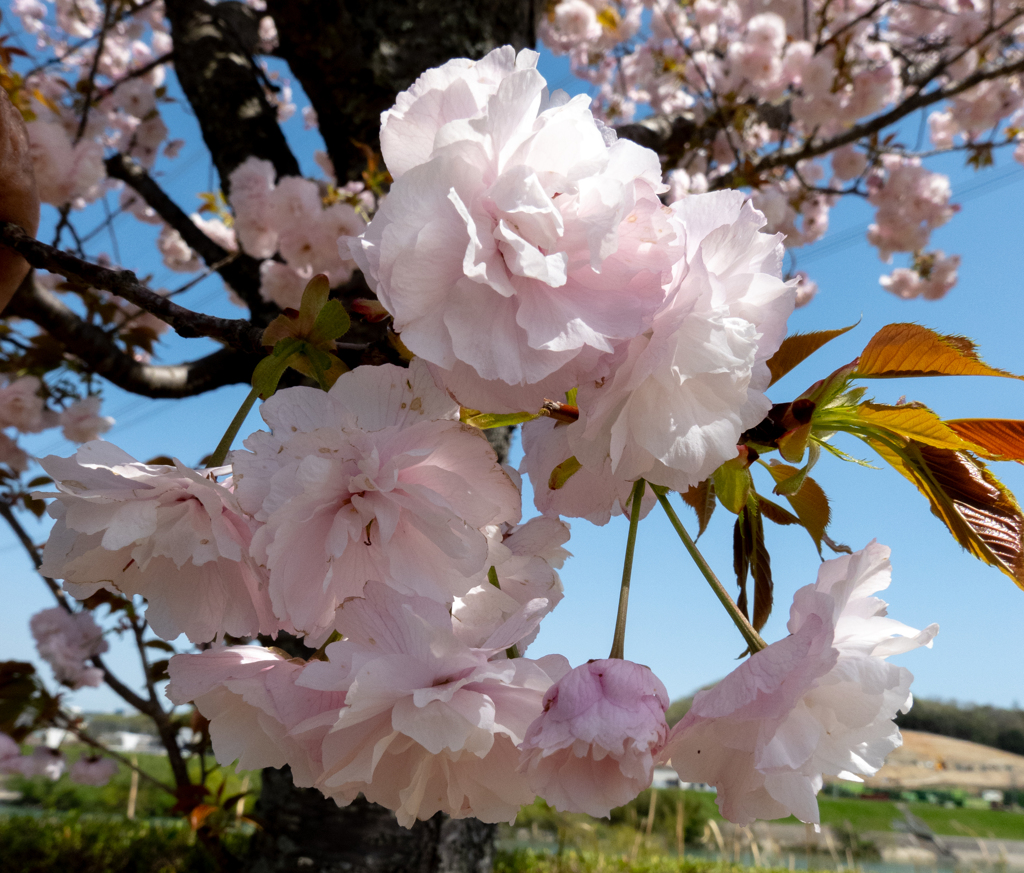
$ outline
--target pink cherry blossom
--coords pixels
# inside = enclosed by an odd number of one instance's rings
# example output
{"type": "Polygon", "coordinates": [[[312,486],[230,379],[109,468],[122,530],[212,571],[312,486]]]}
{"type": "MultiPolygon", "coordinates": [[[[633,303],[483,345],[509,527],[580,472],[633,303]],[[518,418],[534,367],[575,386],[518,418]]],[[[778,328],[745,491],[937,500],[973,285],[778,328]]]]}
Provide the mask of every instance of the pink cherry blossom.
{"type": "Polygon", "coordinates": [[[44,401],[39,392],[42,386],[40,379],[34,376],[24,376],[0,386],[0,427],[13,427],[23,433],[33,433],[42,430],[47,424],[44,401]]]}
{"type": "Polygon", "coordinates": [[[42,776],[52,781],[57,781],[62,774],[66,763],[63,755],[58,751],[45,746],[37,746],[30,754],[24,755],[15,760],[9,760],[8,766],[27,778],[42,776]]]}
{"type": "Polygon", "coordinates": [[[539,618],[524,611],[511,619],[479,648],[471,648],[455,639],[446,607],[428,599],[403,595],[374,581],[366,585],[363,598],[346,600],[339,611],[338,623],[346,638],[327,647],[328,662],[310,662],[299,682],[322,691],[345,691],[345,706],[338,714],[311,719],[294,731],[331,725],[323,744],[323,774],[317,786],[343,806],[359,793],[396,811],[400,823],[407,827],[442,810],[455,818],[473,816],[489,822],[513,820],[522,804],[530,802],[534,795],[524,776],[516,772],[517,749],[531,721],[540,712],[543,693],[569,667],[559,655],[533,661],[524,658],[487,660],[529,631],[539,618]]]}
{"type": "MultiPolygon", "coordinates": [[[[522,429],[522,442],[524,455],[519,471],[530,476],[536,508],[546,515],[584,518],[597,525],[607,524],[611,517],[623,514],[628,516],[633,482],[613,473],[611,457],[607,457],[596,467],[579,467],[558,488],[552,488],[552,476],[556,468],[575,456],[569,441],[569,424],[545,417],[525,423],[522,429]]],[[[645,517],[657,500],[654,494],[649,488],[645,493],[641,507],[641,518],[645,517]]]]}
{"type": "Polygon", "coordinates": [[[294,736],[291,730],[302,722],[325,713],[334,719],[344,703],[345,692],[312,690],[297,684],[305,669],[302,661],[289,659],[281,653],[256,646],[213,647],[199,654],[179,654],[170,659],[168,697],[177,704],[194,703],[204,717],[210,720],[210,735],[217,761],[226,766],[236,761],[239,770],[290,765],[296,786],[312,786],[321,773],[321,745],[328,729],[326,725],[294,736]]]}
{"type": "Polygon", "coordinates": [[[75,401],[66,409],[60,413],[60,424],[64,438],[74,442],[85,443],[96,439],[102,434],[109,430],[114,425],[114,418],[99,415],[101,401],[100,397],[93,395],[75,401]]]}
{"type": "MultiPolygon", "coordinates": [[[[471,646],[480,646],[512,616],[532,601],[544,600],[547,604],[543,608],[531,610],[541,617],[551,611],[563,598],[563,589],[557,571],[569,554],[562,546],[569,538],[569,526],[562,521],[547,517],[536,517],[521,525],[493,526],[487,530],[489,548],[487,566],[493,568],[497,586],[488,576],[488,571],[481,571],[473,581],[477,583],[464,594],[455,598],[451,611],[454,633],[459,640],[471,646]]],[[[537,635],[537,627],[525,637],[512,641],[521,655],[537,635]]]]}
{"type": "Polygon", "coordinates": [[[797,590],[787,626],[791,635],[754,654],[715,687],[698,693],[687,716],[673,729],[660,758],[670,762],[684,780],[703,782],[716,786],[718,807],[726,818],[740,824],[792,815],[810,823],[820,821],[815,797],[825,774],[858,781],[877,772],[887,754],[901,744],[900,732],[891,721],[898,711],[908,711],[912,703],[910,671],[885,662],[888,656],[931,645],[938,625],[919,631],[886,617],[886,604],[871,594],[890,585],[889,549],[873,542],[861,551],[823,563],[816,583],[797,590]]]}
{"type": "MultiPolygon", "coordinates": [[[[434,374],[448,385],[445,373],[464,364],[457,395],[465,405],[496,411],[538,408],[549,388],[536,387],[547,377],[556,376],[559,396],[579,381],[577,358],[587,349],[610,352],[615,342],[641,332],[663,296],[662,277],[681,248],[657,195],[664,190],[657,155],[626,140],[618,141],[592,118],[585,95],[570,100],[562,91],[549,96],[532,52],[520,53],[513,68],[511,49],[494,51],[479,63],[501,68],[498,86],[483,100],[474,66],[443,67],[447,78],[462,70],[461,89],[454,83],[442,91],[448,102],[424,84],[398,100],[405,120],[423,115],[423,131],[436,130],[430,151],[426,134],[403,149],[395,183],[370,225],[352,250],[361,269],[389,313],[406,346],[435,366],[434,374]],[[488,394],[488,381],[499,381],[516,388],[514,405],[488,394]],[[453,94],[466,94],[456,110],[453,94]]],[[[392,120],[386,115],[381,140],[388,141],[392,120]]]]}
{"type": "Polygon", "coordinates": [[[21,749],[19,744],[11,737],[5,733],[0,733],[0,773],[11,774],[20,772],[19,769],[21,756],[21,749]]]}
{"type": "Polygon", "coordinates": [[[59,493],[38,495],[56,498],[47,511],[57,520],[44,551],[42,573],[65,581],[65,589],[81,600],[102,588],[148,598],[147,619],[155,632],[168,640],[185,632],[193,642],[205,642],[225,633],[240,637],[275,632],[281,626],[274,621],[258,567],[247,556],[255,524],[241,513],[233,494],[218,482],[177,462],[172,466],[142,464],[110,443],[97,441],[82,445],[73,458],[46,457],[40,463],[55,480],[59,493]]]}
{"type": "Polygon", "coordinates": [[[86,686],[97,687],[104,681],[102,669],[85,665],[88,660],[107,651],[109,647],[102,631],[89,612],[69,613],[58,606],[35,613],[30,620],[30,628],[40,656],[49,663],[57,680],[75,690],[86,686]]]}
{"type": "Polygon", "coordinates": [[[520,769],[527,774],[532,789],[559,810],[607,816],[611,809],[626,803],[651,784],[654,760],[669,735],[664,713],[670,702],[666,689],[649,668],[621,659],[592,660],[561,677],[544,695],[543,713],[531,724],[522,745],[523,757],[520,769]]]}
{"type": "Polygon", "coordinates": [[[622,347],[611,378],[602,384],[584,383],[578,393],[580,420],[567,428],[566,435],[574,456],[589,470],[599,472],[610,457],[612,475],[629,482],[641,478],[682,492],[699,482],[734,455],[738,435],[763,419],[771,405],[764,393],[771,378],[766,363],[785,336],[786,322],[794,303],[794,289],[780,279],[781,253],[780,239],[759,232],[765,221],[737,191],[687,197],[672,205],[673,215],[685,229],[686,261],[678,263],[668,299],[655,318],[652,329],[622,347]]]}
{"type": "Polygon", "coordinates": [[[446,603],[472,586],[471,577],[486,569],[488,546],[485,526],[519,521],[520,495],[480,432],[457,422],[458,408],[435,384],[420,362],[407,369],[395,366],[363,367],[342,375],[328,393],[304,387],[281,390],[263,405],[262,414],[272,431],[255,433],[244,442],[249,451],[232,454],[239,505],[263,524],[253,540],[252,554],[269,569],[269,591],[276,614],[307,634],[328,636],[333,626],[335,609],[345,598],[359,595],[366,580],[377,579],[406,592],[425,595],[446,603]]]}
{"type": "Polygon", "coordinates": [[[105,786],[118,771],[118,764],[114,759],[107,757],[90,757],[83,755],[77,759],[70,769],[69,774],[70,780],[78,784],[93,786],[105,786]]]}

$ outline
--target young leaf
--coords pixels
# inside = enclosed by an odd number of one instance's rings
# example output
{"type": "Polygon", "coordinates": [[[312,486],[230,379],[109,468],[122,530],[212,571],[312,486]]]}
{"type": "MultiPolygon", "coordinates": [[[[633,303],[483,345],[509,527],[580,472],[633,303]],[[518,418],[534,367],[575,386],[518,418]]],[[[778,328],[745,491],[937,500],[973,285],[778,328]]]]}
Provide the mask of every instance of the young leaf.
{"type": "Polygon", "coordinates": [[[1024,590],[1024,514],[1011,493],[988,470],[985,465],[966,452],[958,452],[911,441],[897,450],[890,444],[869,438],[870,443],[880,455],[917,486],[930,502],[932,511],[947,527],[957,542],[977,558],[1001,570],[1024,590]]]}
{"type": "Polygon", "coordinates": [[[777,504],[761,495],[757,495],[758,507],[760,513],[766,518],[776,524],[783,526],[787,526],[795,524],[800,525],[800,519],[795,515],[777,504]]]}
{"type": "Polygon", "coordinates": [[[795,334],[787,337],[767,363],[771,376],[769,387],[780,379],[813,353],[833,339],[853,329],[856,324],[844,328],[812,332],[805,334],[795,334]]]}
{"type": "Polygon", "coordinates": [[[773,584],[769,556],[764,539],[763,522],[757,508],[756,495],[739,513],[734,529],[734,567],[740,592],[736,605],[747,616],[747,596],[746,583],[748,575],[752,576],[754,583],[754,600],[752,626],[758,631],[762,628],[771,612],[773,600],[773,584]]]}
{"type": "Polygon", "coordinates": [[[911,404],[891,406],[867,402],[859,405],[857,411],[859,418],[871,425],[896,433],[903,437],[940,448],[975,451],[978,447],[963,437],[945,423],[931,410],[923,405],[911,404]]]}
{"type": "MultiPolygon", "coordinates": [[[[830,507],[826,496],[818,483],[811,477],[805,475],[799,490],[785,495],[803,527],[807,530],[821,556],[821,547],[830,518],[830,507]]],[[[773,461],[767,468],[777,483],[789,481],[801,473],[796,468],[773,461]]]]}
{"type": "Polygon", "coordinates": [[[549,477],[548,488],[551,490],[558,490],[563,487],[570,477],[576,473],[582,466],[575,456],[572,456],[554,467],[549,477]]]}
{"type": "Polygon", "coordinates": [[[465,424],[481,429],[488,429],[506,426],[513,426],[533,420],[539,417],[536,413],[522,412],[503,414],[480,413],[472,410],[462,410],[461,419],[465,424]],[[466,416],[466,412],[474,413],[466,416]]]}
{"type": "Polygon", "coordinates": [[[716,505],[716,498],[713,481],[709,478],[691,487],[681,495],[684,501],[695,510],[699,524],[697,539],[705,532],[716,505]]]}
{"type": "Polygon", "coordinates": [[[961,419],[944,422],[948,427],[964,439],[977,446],[971,451],[992,460],[1008,460],[1024,462],[1024,421],[1003,419],[961,419]]]}
{"type": "Polygon", "coordinates": [[[978,355],[974,343],[966,338],[952,335],[944,336],[916,324],[902,323],[886,325],[870,340],[861,355],[854,375],[858,377],[887,378],[906,376],[975,375],[1022,378],[1006,371],[991,367],[983,362],[978,355]]]}
{"type": "Polygon", "coordinates": [[[749,495],[753,489],[752,479],[748,467],[758,455],[746,446],[740,446],[737,457],[720,465],[712,475],[713,486],[718,499],[726,509],[735,514],[739,514],[747,504],[749,495]]]}

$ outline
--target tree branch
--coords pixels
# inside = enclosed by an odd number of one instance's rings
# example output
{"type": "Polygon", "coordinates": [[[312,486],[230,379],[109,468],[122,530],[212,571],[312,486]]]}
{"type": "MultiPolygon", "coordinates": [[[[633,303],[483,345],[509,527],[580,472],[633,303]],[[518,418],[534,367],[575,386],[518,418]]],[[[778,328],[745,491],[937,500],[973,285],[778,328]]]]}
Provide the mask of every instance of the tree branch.
{"type": "Polygon", "coordinates": [[[239,3],[221,3],[213,7],[203,0],[166,0],[165,6],[175,49],[175,69],[178,79],[199,123],[206,144],[220,176],[222,190],[229,191],[229,174],[250,156],[271,161],[279,176],[300,176],[299,166],[276,120],[276,112],[267,99],[249,48],[231,23],[233,18],[254,15],[239,3]]]}
{"type": "Polygon", "coordinates": [[[0,242],[17,252],[34,267],[59,274],[94,288],[108,291],[130,302],[161,319],[184,338],[207,337],[220,341],[240,351],[249,353],[258,352],[262,346],[262,329],[243,319],[226,319],[195,312],[179,305],[156,293],[141,283],[133,272],[106,268],[96,265],[37,240],[13,223],[0,221],[0,242]]]}
{"type": "Polygon", "coordinates": [[[98,326],[84,321],[57,296],[34,281],[34,274],[30,273],[17,292],[8,308],[8,313],[31,321],[64,345],[67,352],[79,360],[85,369],[103,377],[126,391],[153,398],[179,398],[197,395],[230,384],[250,382],[253,369],[262,356],[223,349],[192,362],[170,365],[156,365],[141,363],[117,345],[114,336],[98,326]]]}
{"type": "Polygon", "coordinates": [[[139,194],[146,203],[170,226],[180,234],[185,243],[199,255],[208,267],[215,268],[227,284],[246,301],[255,321],[262,324],[268,323],[279,311],[276,306],[263,300],[259,293],[260,282],[259,261],[241,252],[235,254],[226,250],[202,231],[192,220],[163,190],[141,165],[131,158],[122,154],[116,154],[106,159],[105,164],[108,175],[123,181],[139,194]]]}

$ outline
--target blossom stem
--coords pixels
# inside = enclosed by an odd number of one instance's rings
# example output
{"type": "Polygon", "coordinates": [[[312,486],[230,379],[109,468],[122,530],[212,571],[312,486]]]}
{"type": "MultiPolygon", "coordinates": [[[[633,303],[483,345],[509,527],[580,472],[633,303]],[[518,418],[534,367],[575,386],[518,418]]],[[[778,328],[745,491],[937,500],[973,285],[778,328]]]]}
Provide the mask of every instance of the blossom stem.
{"type": "Polygon", "coordinates": [[[207,465],[207,469],[220,466],[224,463],[227,454],[244,421],[251,410],[259,394],[258,389],[254,387],[244,401],[229,425],[225,433],[211,456],[207,465]]]}
{"type": "Polygon", "coordinates": [[[644,479],[639,479],[634,485],[631,496],[630,521],[625,554],[617,617],[612,647],[609,658],[618,659],[624,659],[624,641],[629,592],[634,553],[642,499],[645,489],[646,483],[644,479]]]}
{"type": "Polygon", "coordinates": [[[751,653],[763,650],[767,645],[750,623],[713,571],[686,531],[668,499],[668,488],[651,485],[662,507],[686,549],[737,627],[747,643],[751,653]]]}

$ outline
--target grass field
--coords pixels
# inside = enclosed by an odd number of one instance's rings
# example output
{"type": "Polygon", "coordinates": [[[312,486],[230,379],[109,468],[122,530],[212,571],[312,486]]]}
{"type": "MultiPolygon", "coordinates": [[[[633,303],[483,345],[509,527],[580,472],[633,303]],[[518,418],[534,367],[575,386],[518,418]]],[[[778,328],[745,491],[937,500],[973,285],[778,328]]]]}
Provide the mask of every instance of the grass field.
{"type": "MultiPolygon", "coordinates": [[[[1024,813],[1007,811],[963,808],[949,808],[923,803],[909,803],[908,807],[910,812],[924,821],[938,835],[964,835],[966,828],[978,836],[1005,839],[1024,840],[1024,813]]],[[[904,818],[893,802],[885,801],[820,797],[819,801],[822,823],[836,825],[850,824],[855,832],[895,830],[891,824],[904,818]]],[[[795,818],[785,821],[798,824],[795,818]]]]}

